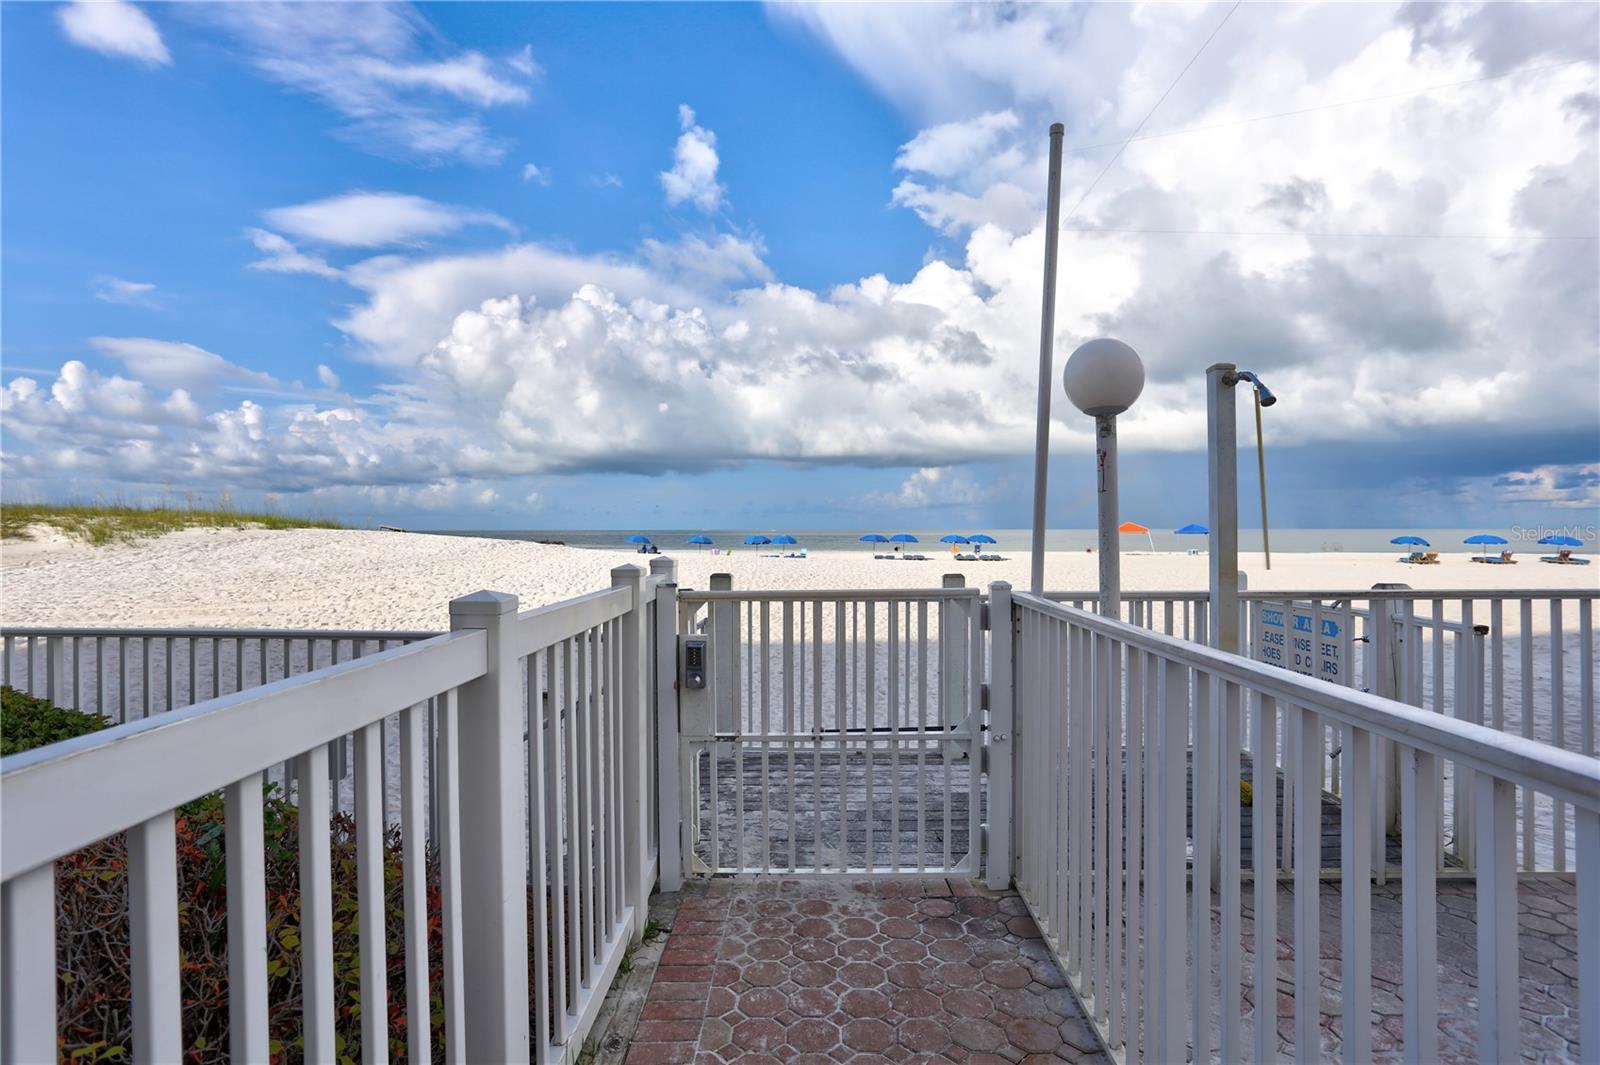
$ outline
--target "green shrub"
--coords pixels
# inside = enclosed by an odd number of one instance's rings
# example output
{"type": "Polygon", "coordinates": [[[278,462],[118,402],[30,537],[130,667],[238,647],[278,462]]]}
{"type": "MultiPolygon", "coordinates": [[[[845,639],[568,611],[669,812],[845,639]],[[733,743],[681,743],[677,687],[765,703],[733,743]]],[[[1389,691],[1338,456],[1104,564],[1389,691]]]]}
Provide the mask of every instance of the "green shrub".
{"type": "MultiPolygon", "coordinates": [[[[120,834],[57,860],[58,1021],[63,1061],[128,1061],[132,1045],[126,841],[120,834]]],[[[213,796],[186,805],[177,815],[178,905],[182,1023],[186,1062],[203,1063],[228,1061],[229,1015],[225,830],[222,798],[213,796]]],[[[303,1061],[298,810],[269,787],[264,806],[267,925],[268,1029],[274,1061],[303,1061]]],[[[356,827],[353,818],[342,814],[331,821],[335,1028],[340,1062],[361,1060],[361,1021],[356,827]]],[[[397,828],[384,834],[384,906],[390,1060],[405,1060],[407,1028],[402,846],[397,828]]],[[[442,947],[437,868],[430,860],[427,870],[431,1042],[435,1060],[443,1060],[442,947]]]]}
{"type": "Polygon", "coordinates": [[[101,730],[111,724],[105,717],[58,708],[45,701],[8,686],[0,686],[0,756],[9,756],[52,743],[101,730]]]}
{"type": "MultiPolygon", "coordinates": [[[[60,1060],[70,1063],[131,1061],[132,1039],[128,858],[125,834],[120,833],[56,860],[57,1017],[60,1060]]],[[[184,804],[176,813],[180,969],[184,1063],[227,1062],[229,1027],[225,806],[220,792],[184,804]]],[[[266,785],[263,823],[267,928],[268,1029],[273,1062],[304,1061],[298,807],[266,785]]],[[[340,1065],[362,1060],[356,821],[343,813],[332,818],[327,828],[331,857],[336,1048],[340,1065]]],[[[399,828],[388,828],[383,835],[385,946],[390,1061],[407,1060],[407,1016],[403,847],[399,828]]],[[[3,720],[7,754],[108,727],[104,719],[61,709],[5,687],[3,720]]],[[[444,1060],[443,929],[437,852],[430,847],[425,858],[430,1045],[434,1062],[444,1060]]],[[[552,959],[529,958],[529,982],[553,980],[552,959]]],[[[529,892],[528,911],[531,926],[535,901],[529,892]]],[[[547,919],[554,917],[549,897],[545,899],[547,919]]]]}

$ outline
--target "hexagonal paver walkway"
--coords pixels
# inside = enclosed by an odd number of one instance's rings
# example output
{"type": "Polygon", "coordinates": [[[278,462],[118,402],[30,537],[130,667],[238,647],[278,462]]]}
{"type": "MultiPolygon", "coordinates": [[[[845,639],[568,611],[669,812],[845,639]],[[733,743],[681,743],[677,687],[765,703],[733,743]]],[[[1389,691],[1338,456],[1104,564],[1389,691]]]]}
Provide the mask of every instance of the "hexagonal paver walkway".
{"type": "Polygon", "coordinates": [[[974,1065],[1058,1061],[1109,1061],[1015,893],[992,893],[968,881],[930,879],[828,880],[718,880],[687,887],[628,1055],[628,1065],[763,1063],[965,1062],[974,1065]]]}

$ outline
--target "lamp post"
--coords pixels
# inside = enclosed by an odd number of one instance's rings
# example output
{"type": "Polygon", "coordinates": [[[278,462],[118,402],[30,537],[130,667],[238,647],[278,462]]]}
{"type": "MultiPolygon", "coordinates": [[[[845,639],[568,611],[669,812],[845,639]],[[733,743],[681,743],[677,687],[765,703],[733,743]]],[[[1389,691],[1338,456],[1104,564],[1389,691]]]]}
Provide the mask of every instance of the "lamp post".
{"type": "Polygon", "coordinates": [[[1069,356],[1062,376],[1067,398],[1081,411],[1095,419],[1097,479],[1100,596],[1099,609],[1103,617],[1120,618],[1120,547],[1118,527],[1117,441],[1116,416],[1129,409],[1141,393],[1146,379],[1141,359],[1131,347],[1117,339],[1101,338],[1084,343],[1069,356]]]}

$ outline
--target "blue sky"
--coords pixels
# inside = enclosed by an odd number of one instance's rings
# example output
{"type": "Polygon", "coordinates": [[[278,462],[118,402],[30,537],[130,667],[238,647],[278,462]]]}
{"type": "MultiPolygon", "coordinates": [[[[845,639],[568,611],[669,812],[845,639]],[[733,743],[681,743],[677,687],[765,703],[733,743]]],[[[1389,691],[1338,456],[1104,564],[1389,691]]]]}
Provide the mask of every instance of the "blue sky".
{"type": "MultiPolygon", "coordinates": [[[[796,527],[1026,523],[1037,334],[1045,127],[1069,124],[1057,362],[1089,335],[1121,335],[1145,354],[1150,384],[1123,426],[1126,506],[1154,523],[1179,523],[1204,510],[1203,368],[1222,358],[1257,368],[1284,398],[1267,416],[1275,519],[1292,526],[1592,523],[1600,516],[1600,319],[1597,269],[1595,8],[1581,5],[1353,9],[675,5],[143,5],[118,2],[1,7],[0,429],[7,499],[188,496],[435,527],[784,524],[796,527]]],[[[1087,425],[1056,395],[1053,522],[1087,526],[1087,425]]]]}

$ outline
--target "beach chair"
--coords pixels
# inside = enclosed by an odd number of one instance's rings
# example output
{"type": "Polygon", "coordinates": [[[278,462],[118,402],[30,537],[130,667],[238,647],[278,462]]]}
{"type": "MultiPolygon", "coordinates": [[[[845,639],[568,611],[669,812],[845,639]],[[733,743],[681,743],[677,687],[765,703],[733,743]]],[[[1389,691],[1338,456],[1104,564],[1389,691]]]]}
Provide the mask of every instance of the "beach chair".
{"type": "Polygon", "coordinates": [[[975,554],[958,553],[954,557],[956,561],[969,562],[979,560],[979,556],[975,554]]]}
{"type": "Polygon", "coordinates": [[[1559,550],[1556,556],[1543,556],[1539,561],[1549,563],[1567,565],[1589,565],[1591,559],[1574,557],[1571,549],[1564,548],[1559,550]]]}
{"type": "Polygon", "coordinates": [[[1003,557],[998,554],[989,553],[991,554],[983,554],[978,557],[982,561],[1003,561],[1003,557]]]}
{"type": "Polygon", "coordinates": [[[1423,551],[1419,549],[1411,551],[1407,556],[1402,556],[1397,560],[1402,563],[1413,564],[1426,564],[1427,562],[1423,551]]]}
{"type": "Polygon", "coordinates": [[[1435,551],[1427,551],[1422,561],[1422,564],[1440,564],[1439,552],[1435,551]]]}

